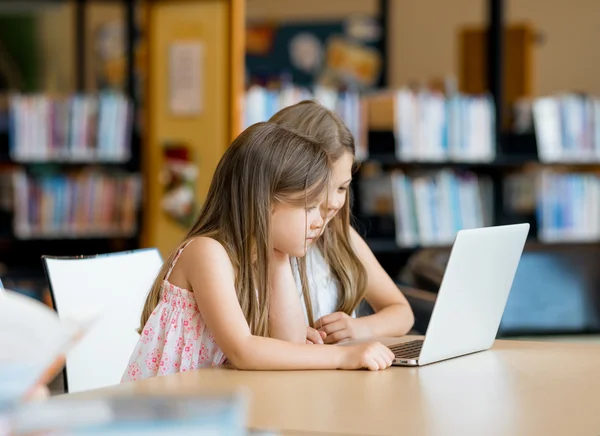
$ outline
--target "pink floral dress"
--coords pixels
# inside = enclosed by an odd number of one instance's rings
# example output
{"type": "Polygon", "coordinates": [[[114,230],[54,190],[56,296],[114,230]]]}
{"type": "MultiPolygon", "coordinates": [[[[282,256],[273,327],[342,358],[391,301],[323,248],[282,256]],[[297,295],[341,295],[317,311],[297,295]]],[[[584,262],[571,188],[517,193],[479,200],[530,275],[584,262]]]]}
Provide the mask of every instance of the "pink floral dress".
{"type": "Polygon", "coordinates": [[[192,291],[175,286],[168,281],[170,275],[186,244],[178,252],[162,283],[161,300],[152,313],[144,327],[139,340],[132,354],[126,370],[122,378],[122,382],[137,380],[223,364],[227,358],[217,345],[213,336],[206,325],[199,311],[192,291]]]}

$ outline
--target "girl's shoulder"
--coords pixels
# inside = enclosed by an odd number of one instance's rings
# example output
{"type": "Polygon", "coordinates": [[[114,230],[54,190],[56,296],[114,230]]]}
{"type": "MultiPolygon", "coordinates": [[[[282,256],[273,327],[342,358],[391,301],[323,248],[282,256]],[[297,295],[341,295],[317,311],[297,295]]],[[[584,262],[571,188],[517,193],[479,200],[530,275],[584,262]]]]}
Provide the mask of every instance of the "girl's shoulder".
{"type": "Polygon", "coordinates": [[[176,255],[177,265],[173,265],[173,273],[181,281],[188,281],[190,276],[199,271],[213,271],[222,273],[233,272],[233,266],[230,258],[224,246],[218,240],[205,236],[197,236],[187,241],[178,248],[180,252],[176,255]]]}
{"type": "Polygon", "coordinates": [[[209,262],[209,263],[218,262],[225,262],[231,264],[229,256],[223,244],[214,238],[206,236],[196,236],[185,242],[180,248],[182,251],[180,257],[181,262],[191,262],[195,264],[209,262]]]}

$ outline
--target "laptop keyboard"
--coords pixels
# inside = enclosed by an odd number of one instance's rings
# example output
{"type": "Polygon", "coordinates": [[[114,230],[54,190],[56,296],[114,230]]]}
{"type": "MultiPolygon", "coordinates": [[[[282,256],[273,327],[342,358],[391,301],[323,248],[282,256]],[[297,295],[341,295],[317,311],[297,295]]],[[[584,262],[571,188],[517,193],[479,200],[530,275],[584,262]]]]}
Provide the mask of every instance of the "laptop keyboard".
{"type": "Polygon", "coordinates": [[[390,346],[389,347],[394,354],[396,358],[409,359],[416,359],[418,358],[423,344],[423,340],[414,340],[390,346]]]}

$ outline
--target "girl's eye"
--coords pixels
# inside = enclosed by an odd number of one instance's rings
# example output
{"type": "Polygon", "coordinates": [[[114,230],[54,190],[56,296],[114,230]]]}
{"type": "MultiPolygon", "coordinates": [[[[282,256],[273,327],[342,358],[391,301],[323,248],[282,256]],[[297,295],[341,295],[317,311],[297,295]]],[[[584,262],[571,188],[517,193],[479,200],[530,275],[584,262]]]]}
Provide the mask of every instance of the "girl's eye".
{"type": "Polygon", "coordinates": [[[309,212],[313,211],[318,207],[316,206],[309,206],[305,209],[309,212]]]}
{"type": "Polygon", "coordinates": [[[339,187],[338,190],[342,192],[343,192],[347,191],[348,187],[339,187]]]}

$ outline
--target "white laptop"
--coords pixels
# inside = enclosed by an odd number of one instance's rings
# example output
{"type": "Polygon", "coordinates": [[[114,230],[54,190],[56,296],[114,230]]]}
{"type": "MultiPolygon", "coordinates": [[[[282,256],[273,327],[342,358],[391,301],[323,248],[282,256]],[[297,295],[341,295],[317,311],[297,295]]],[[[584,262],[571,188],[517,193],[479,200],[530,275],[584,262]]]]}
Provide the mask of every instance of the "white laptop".
{"type": "Polygon", "coordinates": [[[524,247],[529,230],[529,223],[464,230],[459,231],[455,239],[424,339],[396,342],[381,341],[393,351],[396,357],[393,364],[397,366],[420,366],[456,357],[489,349],[494,343],[513,281],[524,247]]]}

